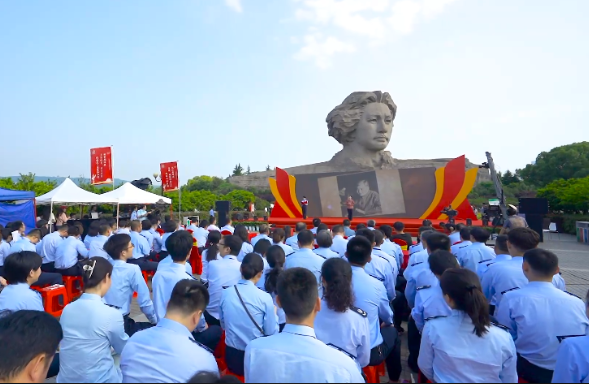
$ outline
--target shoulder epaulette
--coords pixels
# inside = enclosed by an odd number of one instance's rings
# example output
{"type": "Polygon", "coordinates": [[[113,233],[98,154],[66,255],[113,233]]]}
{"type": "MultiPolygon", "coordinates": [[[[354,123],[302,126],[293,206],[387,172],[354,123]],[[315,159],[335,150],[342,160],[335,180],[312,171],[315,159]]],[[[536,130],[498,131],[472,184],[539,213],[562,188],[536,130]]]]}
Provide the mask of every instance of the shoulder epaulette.
{"type": "Polygon", "coordinates": [[[229,286],[222,286],[222,289],[225,290],[229,288],[229,286]]]}
{"type": "Polygon", "coordinates": [[[360,308],[354,307],[353,306],[349,308],[354,312],[360,315],[365,318],[367,317],[367,313],[361,309],[360,308]]]}
{"type": "Polygon", "coordinates": [[[377,280],[381,282],[384,282],[385,280],[369,274],[368,275],[377,280]]]}
{"type": "Polygon", "coordinates": [[[431,288],[431,285],[426,285],[416,288],[416,291],[418,291],[431,288]]]}
{"type": "Polygon", "coordinates": [[[326,257],[315,252],[313,252],[314,254],[326,260],[327,258],[326,257]]]}
{"type": "Polygon", "coordinates": [[[570,335],[568,336],[557,336],[558,342],[561,343],[565,340],[570,338],[583,337],[586,335],[570,335]]]}
{"type": "Polygon", "coordinates": [[[490,263],[485,266],[489,267],[494,264],[496,263],[490,263]]]}
{"type": "Polygon", "coordinates": [[[328,346],[339,351],[343,353],[349,357],[354,360],[356,360],[356,357],[349,353],[343,349],[333,344],[330,343],[326,345],[328,346]]]}
{"type": "Polygon", "coordinates": [[[292,252],[290,253],[284,257],[288,257],[294,254],[295,253],[297,252],[292,252]]]}
{"type": "Polygon", "coordinates": [[[510,289],[509,289],[502,292],[501,291],[501,295],[504,295],[505,293],[521,289],[519,287],[515,287],[510,289]]]}
{"type": "Polygon", "coordinates": [[[213,351],[206,346],[198,342],[191,337],[189,337],[189,340],[197,345],[201,348],[210,353],[211,354],[213,354],[213,351]]]}
{"type": "Polygon", "coordinates": [[[566,293],[581,300],[582,300],[580,297],[567,291],[563,291],[566,293]]]}
{"type": "Polygon", "coordinates": [[[413,267],[424,263],[422,262],[417,262],[419,263],[415,263],[410,266],[413,267]]]}
{"type": "Polygon", "coordinates": [[[427,322],[431,320],[442,318],[446,318],[448,316],[432,316],[434,317],[429,317],[424,320],[427,322]]]}
{"type": "Polygon", "coordinates": [[[478,263],[480,264],[491,261],[493,259],[486,259],[488,260],[483,260],[478,263]]]}
{"type": "Polygon", "coordinates": [[[509,328],[500,324],[495,322],[491,322],[492,325],[501,329],[507,332],[509,332],[509,328]]]}
{"type": "Polygon", "coordinates": [[[184,272],[188,275],[188,277],[189,275],[192,280],[196,280],[196,278],[187,272],[184,272]]]}
{"type": "Polygon", "coordinates": [[[121,310],[122,308],[117,306],[105,303],[103,303],[107,306],[118,310],[121,310]]]}
{"type": "Polygon", "coordinates": [[[467,245],[462,245],[458,247],[458,249],[462,249],[467,247],[471,245],[469,244],[465,244],[467,245]]]}

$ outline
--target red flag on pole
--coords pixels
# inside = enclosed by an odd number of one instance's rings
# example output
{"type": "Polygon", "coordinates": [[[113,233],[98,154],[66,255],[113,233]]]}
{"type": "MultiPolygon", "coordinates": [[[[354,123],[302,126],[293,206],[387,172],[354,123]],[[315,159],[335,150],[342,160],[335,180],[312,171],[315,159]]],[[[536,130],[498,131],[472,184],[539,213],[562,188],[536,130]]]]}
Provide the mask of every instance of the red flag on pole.
{"type": "Polygon", "coordinates": [[[112,151],[111,147],[104,147],[100,148],[91,148],[91,185],[112,184],[113,182],[112,155],[112,151]]]}
{"type": "Polygon", "coordinates": [[[178,168],[177,162],[170,162],[166,163],[160,163],[161,176],[163,191],[166,192],[175,191],[179,189],[178,168]]]}

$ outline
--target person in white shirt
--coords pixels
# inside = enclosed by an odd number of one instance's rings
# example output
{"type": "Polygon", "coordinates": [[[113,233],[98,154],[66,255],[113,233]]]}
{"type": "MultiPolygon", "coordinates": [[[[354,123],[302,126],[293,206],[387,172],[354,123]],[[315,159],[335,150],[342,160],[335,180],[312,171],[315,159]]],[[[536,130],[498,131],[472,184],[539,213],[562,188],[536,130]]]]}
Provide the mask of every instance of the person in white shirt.
{"type": "Polygon", "coordinates": [[[208,231],[217,231],[221,232],[221,231],[217,225],[216,227],[216,218],[213,216],[211,216],[210,220],[210,224],[207,228],[208,231]]]}

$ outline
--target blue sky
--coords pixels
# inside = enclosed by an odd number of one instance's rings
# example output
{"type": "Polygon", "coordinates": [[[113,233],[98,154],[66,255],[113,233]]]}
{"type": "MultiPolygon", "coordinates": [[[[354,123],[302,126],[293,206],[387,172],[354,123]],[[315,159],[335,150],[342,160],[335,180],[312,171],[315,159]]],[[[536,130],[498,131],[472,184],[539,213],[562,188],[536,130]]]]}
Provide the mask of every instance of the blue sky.
{"type": "Polygon", "coordinates": [[[589,0],[482,1],[464,0],[173,0],[82,1],[5,0],[0,2],[0,127],[3,134],[0,176],[31,172],[46,176],[89,176],[89,148],[114,145],[115,177],[129,180],[149,176],[159,169],[159,162],[179,160],[181,181],[202,174],[227,176],[235,164],[250,165],[252,170],[263,170],[266,165],[287,167],[329,160],[341,146],[327,135],[326,114],[354,90],[381,90],[389,92],[399,107],[390,149],[396,159],[454,157],[464,154],[475,163],[485,161],[484,151],[491,151],[500,170],[522,168],[540,152],[555,146],[588,139],[589,85],[589,26],[585,19],[589,11],[589,0]]]}

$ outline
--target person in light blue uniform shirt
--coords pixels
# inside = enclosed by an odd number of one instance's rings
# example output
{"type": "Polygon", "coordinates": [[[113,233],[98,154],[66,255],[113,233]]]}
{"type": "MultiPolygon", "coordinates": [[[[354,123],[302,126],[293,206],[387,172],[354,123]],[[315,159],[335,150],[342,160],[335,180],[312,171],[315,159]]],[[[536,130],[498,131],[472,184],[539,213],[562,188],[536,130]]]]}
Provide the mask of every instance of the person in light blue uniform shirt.
{"type": "Polygon", "coordinates": [[[7,311],[33,310],[40,311],[44,311],[43,301],[40,294],[29,287],[38,281],[41,271],[42,258],[34,252],[25,251],[9,255],[5,260],[4,267],[4,275],[6,280],[11,283],[0,292],[0,315],[7,311]]]}
{"type": "Polygon", "coordinates": [[[398,381],[402,372],[400,349],[400,341],[397,331],[394,327],[393,315],[384,285],[365,271],[365,267],[372,256],[372,245],[366,237],[358,235],[348,242],[347,253],[347,258],[352,267],[352,285],[355,299],[354,306],[366,311],[369,322],[371,352],[369,366],[377,366],[385,361],[390,381],[398,381]],[[384,323],[382,329],[380,323],[384,323]]]}
{"type": "MultiPolygon", "coordinates": [[[[261,240],[257,242],[253,252],[261,256],[264,264],[264,269],[262,275],[260,279],[256,285],[259,289],[264,290],[265,281],[266,273],[272,269],[269,264],[266,258],[267,253],[271,246],[271,242],[267,240],[261,240]]],[[[283,249],[279,247],[281,250],[283,249]]]]}
{"type": "Polygon", "coordinates": [[[242,247],[238,256],[238,262],[242,262],[245,256],[250,253],[254,252],[254,247],[250,244],[249,239],[249,233],[247,229],[244,225],[240,224],[234,228],[233,234],[239,237],[242,241],[242,247]]]}
{"type": "Polygon", "coordinates": [[[83,273],[81,264],[79,262],[79,257],[88,258],[89,252],[80,239],[80,229],[76,226],[73,225],[68,227],[68,237],[61,242],[56,248],[55,270],[65,276],[82,276],[83,273]]]}
{"type": "Polygon", "coordinates": [[[241,277],[241,263],[236,259],[241,250],[242,242],[238,236],[232,235],[223,237],[219,242],[219,253],[222,259],[209,264],[208,279],[208,289],[210,296],[210,300],[204,315],[208,325],[220,326],[220,304],[224,289],[227,289],[237,284],[241,277]]]}
{"type": "Polygon", "coordinates": [[[175,221],[171,220],[166,222],[162,225],[162,229],[166,232],[162,235],[162,244],[160,254],[160,260],[167,256],[168,252],[166,244],[168,238],[174,233],[178,230],[178,225],[175,221]]]}
{"type": "Polygon", "coordinates": [[[133,209],[130,216],[130,220],[133,221],[137,221],[138,219],[138,211],[137,207],[133,207],[133,209]]]}
{"type": "MultiPolygon", "coordinates": [[[[166,316],[166,309],[175,285],[180,281],[186,279],[196,281],[194,277],[186,272],[185,264],[189,258],[192,250],[193,242],[192,235],[186,231],[176,231],[167,239],[166,244],[173,262],[171,265],[156,272],[152,280],[153,300],[155,310],[158,322],[166,316]]],[[[193,337],[199,342],[205,345],[213,351],[216,347],[220,339],[222,331],[219,326],[207,326],[205,319],[203,315],[197,325],[196,329],[193,329],[193,337]]]]}
{"type": "Polygon", "coordinates": [[[380,230],[374,230],[373,232],[375,236],[375,245],[373,249],[373,254],[382,259],[386,260],[389,264],[391,268],[393,277],[393,282],[397,283],[397,278],[399,274],[399,269],[397,261],[395,257],[391,255],[384,251],[382,247],[385,242],[385,234],[380,230]]]}
{"type": "Polygon", "coordinates": [[[307,229],[307,225],[303,222],[298,222],[295,227],[295,231],[294,235],[285,240],[285,244],[289,246],[295,251],[299,250],[298,243],[298,234],[302,231],[307,229]]]}
{"type": "Polygon", "coordinates": [[[421,285],[418,285],[417,279],[423,271],[427,271],[429,269],[428,260],[430,254],[438,250],[450,251],[450,241],[448,236],[439,232],[427,231],[421,234],[421,240],[426,248],[424,253],[415,254],[415,263],[408,266],[404,273],[404,276],[407,281],[405,292],[405,295],[410,308],[413,308],[415,304],[415,299],[418,286],[423,286],[425,282],[421,282],[421,285]]]}
{"type": "Polygon", "coordinates": [[[517,363],[516,347],[508,332],[502,327],[492,325],[488,309],[488,303],[481,291],[481,287],[476,274],[466,269],[448,269],[442,276],[440,283],[445,299],[452,310],[451,316],[432,319],[427,322],[423,332],[418,363],[421,371],[431,382],[442,383],[462,383],[475,382],[498,383],[518,383],[518,378],[516,369],[517,363]]]}
{"type": "Polygon", "coordinates": [[[346,218],[343,222],[344,232],[345,237],[349,238],[348,239],[352,236],[355,236],[355,232],[352,228],[351,230],[351,221],[347,219],[346,218]]]}
{"type": "MultiPolygon", "coordinates": [[[[370,262],[366,264],[365,271],[372,277],[383,283],[385,287],[389,301],[395,300],[396,295],[396,279],[394,276],[393,270],[391,265],[386,257],[373,252],[370,262]]],[[[368,238],[374,248],[376,246],[375,237],[375,230],[371,230],[367,228],[356,231],[356,237],[361,236],[368,238]]]]}
{"type": "Polygon", "coordinates": [[[460,230],[461,243],[453,244],[451,247],[451,253],[458,257],[459,252],[464,248],[469,247],[472,243],[470,240],[470,229],[469,227],[465,227],[460,230]]]}
{"type": "Polygon", "coordinates": [[[280,228],[274,228],[274,229],[271,234],[272,241],[273,245],[277,245],[283,248],[287,257],[295,252],[292,248],[284,243],[285,237],[285,233],[284,229],[280,228]]]}
{"type": "MultiPolygon", "coordinates": [[[[270,269],[264,272],[264,274],[258,285],[258,287],[271,295],[275,306],[277,309],[277,313],[280,331],[282,331],[286,322],[286,316],[283,309],[276,303],[277,291],[277,285],[278,279],[283,270],[286,259],[283,248],[277,246],[270,246],[266,253],[266,258],[270,269]]],[[[260,244],[261,241],[256,244],[260,244]]]]}
{"type": "Polygon", "coordinates": [[[4,275],[3,274],[3,267],[5,258],[9,255],[10,249],[10,242],[12,241],[12,237],[11,230],[7,228],[2,228],[1,232],[0,245],[0,276],[4,275]]]}
{"type": "MultiPolygon", "coordinates": [[[[485,273],[481,282],[485,296],[491,303],[495,303],[495,307],[491,307],[492,313],[500,305],[503,295],[508,292],[519,289],[528,284],[528,280],[525,275],[522,269],[523,263],[523,255],[529,250],[535,249],[539,243],[539,236],[536,232],[529,228],[520,227],[509,230],[507,246],[512,259],[491,265],[485,273]]],[[[558,272],[553,278],[553,283],[558,289],[565,290],[565,286],[564,281],[558,272]]]]}
{"type": "MultiPolygon", "coordinates": [[[[158,263],[157,267],[157,271],[172,265],[173,263],[172,257],[168,255],[162,260],[158,263]]],[[[186,273],[190,274],[188,275],[193,275],[192,271],[192,267],[190,263],[190,262],[187,261],[185,265],[186,273]]],[[[201,275],[201,280],[205,280],[202,277],[201,275]]]]}
{"type": "Polygon", "coordinates": [[[279,332],[278,322],[272,297],[267,293],[257,288],[256,285],[263,273],[264,265],[261,255],[250,253],[243,260],[241,267],[242,279],[235,285],[224,290],[222,296],[220,306],[220,323],[226,334],[226,355],[225,360],[230,371],[239,376],[244,376],[244,365],[245,349],[251,341],[261,337],[271,336],[279,332]]]}
{"type": "Polygon", "coordinates": [[[286,312],[287,324],[282,333],[251,341],[246,349],[245,358],[245,382],[252,383],[290,382],[297,383],[359,383],[364,381],[358,366],[348,354],[337,346],[329,346],[318,340],[313,328],[316,316],[321,307],[315,276],[308,270],[304,268],[293,268],[282,272],[278,282],[278,303],[286,312]]]}
{"type": "Polygon", "coordinates": [[[360,369],[369,365],[371,352],[370,343],[370,329],[367,313],[361,309],[353,306],[354,297],[352,289],[352,269],[349,263],[340,258],[331,258],[324,263],[322,269],[322,281],[324,293],[321,303],[321,311],[317,314],[314,325],[317,338],[326,344],[335,345],[344,350],[354,358],[360,369]]]}
{"type": "Polygon", "coordinates": [[[109,290],[111,285],[111,276],[113,268],[109,261],[101,257],[94,257],[83,262],[84,274],[84,294],[77,300],[71,303],[64,308],[60,321],[64,332],[64,337],[60,345],[60,369],[57,379],[57,383],[102,383],[106,382],[121,383],[123,378],[120,369],[116,367],[111,351],[111,347],[118,354],[122,353],[129,337],[125,332],[123,317],[119,311],[103,303],[102,299],[109,290]]]}
{"type": "Polygon", "coordinates": [[[91,243],[99,234],[100,221],[92,221],[88,229],[88,232],[84,238],[83,241],[84,245],[89,251],[91,243]]]}
{"type": "Polygon", "coordinates": [[[110,257],[107,252],[104,251],[104,246],[107,241],[111,235],[111,227],[107,224],[102,224],[99,228],[99,234],[94,238],[90,244],[89,249],[89,256],[92,257],[99,256],[104,258],[110,261],[110,257]]]}
{"type": "Polygon", "coordinates": [[[447,251],[439,250],[431,254],[428,262],[431,274],[436,278],[432,280],[431,285],[423,285],[418,288],[416,297],[415,306],[412,311],[411,315],[419,332],[422,333],[427,321],[434,318],[450,316],[452,311],[445,300],[439,282],[439,280],[446,270],[454,268],[460,268],[454,255],[447,251]]]}
{"type": "Polygon", "coordinates": [[[271,241],[271,239],[269,236],[269,228],[267,224],[261,224],[259,227],[259,235],[256,236],[251,239],[251,242],[252,246],[255,246],[258,240],[262,239],[266,239],[271,241]]]}
{"type": "MultiPolygon", "coordinates": [[[[589,336],[575,336],[563,340],[558,352],[552,383],[589,383],[589,336]]],[[[586,296],[586,313],[589,318],[589,291],[586,296]]]]}
{"type": "Polygon", "coordinates": [[[206,229],[210,223],[206,220],[202,220],[197,227],[194,223],[188,228],[193,230],[193,236],[197,242],[197,246],[201,252],[207,244],[207,237],[210,232],[206,229]]]}
{"type": "Polygon", "coordinates": [[[480,263],[490,262],[495,259],[496,255],[493,249],[485,245],[490,236],[490,232],[483,228],[475,227],[471,229],[471,240],[472,244],[468,247],[462,249],[458,254],[458,258],[462,267],[470,270],[476,274],[480,263]]]}
{"type": "Polygon", "coordinates": [[[137,216],[136,220],[143,221],[147,219],[148,214],[147,210],[147,206],[143,205],[138,211],[137,209],[137,216]]]}
{"type": "Polygon", "coordinates": [[[347,247],[348,240],[344,238],[345,234],[344,231],[344,227],[341,225],[335,225],[332,229],[333,236],[331,250],[339,255],[340,259],[341,258],[345,257],[345,254],[347,247]]]}
{"type": "Polygon", "coordinates": [[[151,254],[155,253],[154,250],[154,237],[152,233],[151,232],[152,225],[150,220],[146,219],[144,219],[141,223],[142,231],[141,229],[140,235],[144,237],[147,241],[148,244],[150,248],[151,254]]]}
{"type": "Polygon", "coordinates": [[[157,262],[151,261],[152,257],[151,248],[146,238],[140,234],[142,227],[141,221],[131,221],[131,229],[130,236],[134,247],[133,252],[133,257],[128,262],[139,266],[142,271],[156,271],[158,266],[157,262]]]}
{"type": "Polygon", "coordinates": [[[310,231],[315,235],[317,234],[318,228],[321,223],[321,220],[318,218],[314,218],[312,221],[313,227],[310,231]]]}
{"type": "MultiPolygon", "coordinates": [[[[479,262],[479,265],[477,270],[477,274],[482,282],[483,275],[484,275],[491,265],[505,261],[508,261],[512,259],[507,246],[507,239],[508,239],[506,235],[499,235],[495,241],[494,251],[496,255],[496,258],[490,261],[483,261],[479,262]]],[[[494,304],[491,300],[491,305],[495,305],[494,304]]]]}
{"type": "Polygon", "coordinates": [[[445,225],[446,230],[449,232],[449,237],[452,245],[456,244],[461,242],[461,238],[460,231],[464,226],[465,225],[461,224],[456,225],[456,224],[449,223],[445,225]]]}
{"type": "Polygon", "coordinates": [[[43,257],[43,264],[41,268],[45,272],[55,272],[55,264],[57,248],[60,243],[68,236],[68,228],[67,224],[57,228],[57,231],[47,235],[43,239],[40,255],[43,257]]]}
{"type": "Polygon", "coordinates": [[[157,254],[161,253],[163,243],[162,241],[162,237],[157,230],[159,227],[159,220],[155,219],[152,221],[150,220],[152,225],[150,230],[149,231],[151,234],[153,238],[153,251],[157,254]]]}
{"type": "Polygon", "coordinates": [[[509,328],[511,334],[514,338],[518,353],[518,373],[520,378],[530,382],[550,383],[555,369],[558,350],[560,343],[565,337],[589,335],[589,321],[586,315],[585,305],[582,300],[571,294],[558,290],[552,283],[553,276],[558,271],[558,258],[553,252],[538,248],[526,252],[523,257],[523,271],[529,282],[525,287],[505,293],[500,304],[497,309],[496,318],[499,323],[509,328]]]}
{"type": "Polygon", "coordinates": [[[37,252],[36,246],[40,241],[41,231],[36,229],[30,231],[27,235],[22,237],[18,240],[11,243],[8,255],[24,251],[33,252],[37,252]]]}
{"type": "Polygon", "coordinates": [[[218,231],[212,231],[208,233],[207,243],[202,255],[202,272],[201,279],[204,283],[208,284],[208,267],[211,262],[215,262],[222,259],[219,253],[219,248],[218,244],[222,237],[221,233],[218,231]]]}
{"type": "Polygon", "coordinates": [[[330,248],[333,244],[333,240],[330,232],[326,230],[322,230],[317,235],[317,241],[319,248],[315,249],[314,253],[326,260],[330,258],[340,258],[339,254],[331,250],[330,248]]]}
{"type": "Polygon", "coordinates": [[[285,269],[302,267],[307,269],[312,272],[316,279],[318,287],[321,291],[320,284],[321,280],[320,279],[322,265],[325,260],[313,252],[314,248],[313,244],[314,242],[314,236],[312,232],[308,230],[304,230],[298,234],[298,240],[299,250],[292,255],[288,255],[285,250],[286,258],[286,262],[284,266],[285,269]]]}
{"type": "Polygon", "coordinates": [[[104,302],[113,307],[118,309],[123,317],[125,325],[125,331],[130,337],[136,332],[148,328],[157,323],[157,319],[153,303],[151,299],[149,289],[142,275],[140,268],[136,265],[128,264],[126,261],[132,257],[133,244],[129,235],[123,234],[112,236],[107,242],[104,247],[108,253],[113,265],[112,278],[112,287],[104,297],[104,302]],[[137,302],[138,305],[149,321],[149,323],[136,322],[130,317],[131,307],[134,292],[138,293],[137,302]]]}
{"type": "MultiPolygon", "coordinates": [[[[219,375],[219,369],[211,350],[197,341],[191,332],[197,325],[210,298],[205,287],[197,281],[184,279],[177,282],[173,288],[166,311],[166,317],[159,320],[157,326],[137,333],[130,338],[121,356],[120,364],[123,376],[123,383],[186,383],[196,374],[200,372],[209,372],[219,375]]],[[[190,236],[190,246],[192,246],[192,237],[188,232],[180,231],[190,236]]]]}

